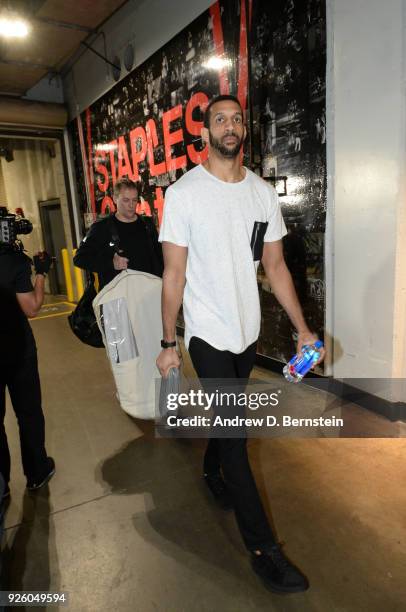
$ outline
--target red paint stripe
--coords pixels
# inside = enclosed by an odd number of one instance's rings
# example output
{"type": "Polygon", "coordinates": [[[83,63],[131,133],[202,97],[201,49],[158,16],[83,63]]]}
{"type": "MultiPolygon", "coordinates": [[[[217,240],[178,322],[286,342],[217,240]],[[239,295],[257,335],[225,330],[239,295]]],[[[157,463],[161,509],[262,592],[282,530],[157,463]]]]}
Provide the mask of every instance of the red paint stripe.
{"type": "Polygon", "coordinates": [[[77,118],[77,124],[79,140],[81,151],[82,161],[84,173],[84,179],[86,194],[87,208],[88,213],[90,211],[91,203],[89,189],[88,163],[84,139],[82,122],[80,114],[77,118]]]}
{"type": "MultiPolygon", "coordinates": [[[[216,56],[223,59],[225,58],[224,41],[221,18],[219,2],[218,1],[209,8],[212,19],[213,27],[213,37],[216,56]]],[[[219,70],[219,86],[220,94],[229,94],[229,85],[227,69],[224,67],[219,70]]]]}
{"type": "Polygon", "coordinates": [[[86,125],[87,131],[88,153],[88,167],[89,189],[91,205],[93,213],[96,213],[95,196],[94,178],[93,165],[93,155],[91,133],[91,117],[90,108],[86,108],[86,125]]]}
{"type": "Polygon", "coordinates": [[[238,74],[238,81],[237,96],[240,102],[242,108],[245,112],[247,106],[248,86],[248,56],[247,33],[246,7],[245,0],[241,0],[240,30],[239,49],[238,74]]]}

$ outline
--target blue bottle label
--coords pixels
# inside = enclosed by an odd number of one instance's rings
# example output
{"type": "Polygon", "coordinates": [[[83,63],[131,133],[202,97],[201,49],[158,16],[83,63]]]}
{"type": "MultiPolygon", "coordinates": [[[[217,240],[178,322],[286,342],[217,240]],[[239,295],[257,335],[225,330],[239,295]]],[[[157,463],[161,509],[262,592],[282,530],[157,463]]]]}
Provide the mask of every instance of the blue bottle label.
{"type": "Polygon", "coordinates": [[[292,358],[288,363],[288,370],[293,378],[298,375],[301,377],[305,376],[312,366],[318,359],[320,354],[317,349],[324,345],[321,341],[316,341],[314,346],[310,346],[306,345],[302,347],[301,353],[292,357],[292,358]]]}
{"type": "Polygon", "coordinates": [[[302,358],[298,361],[295,367],[296,372],[301,375],[304,376],[310,368],[312,364],[313,358],[312,360],[313,354],[309,352],[306,352],[302,358]]]}

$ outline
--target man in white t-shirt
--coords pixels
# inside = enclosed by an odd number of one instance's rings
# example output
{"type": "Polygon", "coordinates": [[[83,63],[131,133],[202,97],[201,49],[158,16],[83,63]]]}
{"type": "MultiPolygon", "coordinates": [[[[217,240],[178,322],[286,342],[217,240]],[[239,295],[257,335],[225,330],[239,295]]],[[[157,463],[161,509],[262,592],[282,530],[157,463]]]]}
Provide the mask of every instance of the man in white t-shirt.
{"type": "MultiPolygon", "coordinates": [[[[247,381],[254,364],[260,327],[260,307],[257,282],[257,267],[261,260],[274,294],[286,311],[298,332],[298,352],[303,344],[311,344],[318,338],[307,329],[291,277],[284,260],[281,240],[286,231],[275,189],[241,164],[240,153],[246,134],[241,106],[236,97],[225,95],[213,99],[206,108],[202,136],[208,147],[209,157],[205,163],[192,169],[166,191],[164,212],[160,235],[165,259],[162,300],[163,334],[162,349],[156,364],[164,377],[171,367],[178,367],[180,363],[176,347],[176,322],[182,299],[185,324],[185,343],[196,371],[203,384],[205,379],[239,379],[247,381]]],[[[249,464],[246,446],[246,436],[210,438],[204,461],[204,478],[216,500],[224,507],[233,507],[245,545],[252,554],[253,568],[270,588],[278,592],[298,592],[308,589],[308,579],[285,557],[269,525],[249,464]]]]}

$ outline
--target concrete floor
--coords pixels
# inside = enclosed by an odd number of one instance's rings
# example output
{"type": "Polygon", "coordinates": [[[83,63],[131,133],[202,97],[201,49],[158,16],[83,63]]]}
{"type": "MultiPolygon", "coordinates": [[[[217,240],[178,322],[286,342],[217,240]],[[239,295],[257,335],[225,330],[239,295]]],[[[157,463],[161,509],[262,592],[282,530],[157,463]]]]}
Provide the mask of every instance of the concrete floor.
{"type": "MultiPolygon", "coordinates": [[[[202,484],[200,468],[204,445],[201,441],[155,439],[152,424],[132,420],[119,408],[104,351],[84,346],[69,331],[65,315],[32,322],[38,345],[47,431],[47,449],[56,460],[57,472],[49,486],[35,495],[25,494],[15,419],[10,405],[6,418],[12,456],[12,497],[7,513],[2,555],[9,579],[8,589],[66,591],[69,597],[69,611],[204,612],[265,610],[283,612],[393,612],[406,610],[406,482],[405,439],[387,437],[404,435],[404,424],[394,424],[354,406],[340,406],[355,433],[369,431],[385,438],[250,440],[249,447],[255,474],[281,540],[287,544],[285,550],[310,578],[311,589],[303,594],[280,596],[268,592],[252,572],[232,514],[217,509],[202,484]]],[[[307,402],[309,390],[297,385],[297,398],[307,402]]],[[[268,377],[264,371],[256,371],[257,377],[268,377]]]]}

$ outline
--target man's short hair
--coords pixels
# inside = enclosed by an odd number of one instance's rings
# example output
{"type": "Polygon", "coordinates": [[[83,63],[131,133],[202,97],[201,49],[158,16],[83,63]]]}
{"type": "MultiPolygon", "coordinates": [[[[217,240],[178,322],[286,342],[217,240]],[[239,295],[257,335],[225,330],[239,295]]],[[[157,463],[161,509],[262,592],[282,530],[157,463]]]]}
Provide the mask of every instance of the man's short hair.
{"type": "Polygon", "coordinates": [[[115,197],[118,197],[122,190],[125,189],[135,189],[139,194],[139,188],[137,184],[133,181],[130,179],[126,177],[120,179],[115,183],[113,191],[115,197]]]}
{"type": "Polygon", "coordinates": [[[217,103],[223,101],[230,100],[234,102],[239,106],[241,110],[241,114],[243,115],[243,110],[240,102],[237,97],[230,94],[223,94],[215,97],[211,100],[205,110],[203,119],[204,123],[204,127],[209,128],[210,122],[210,115],[212,106],[217,103]]]}

